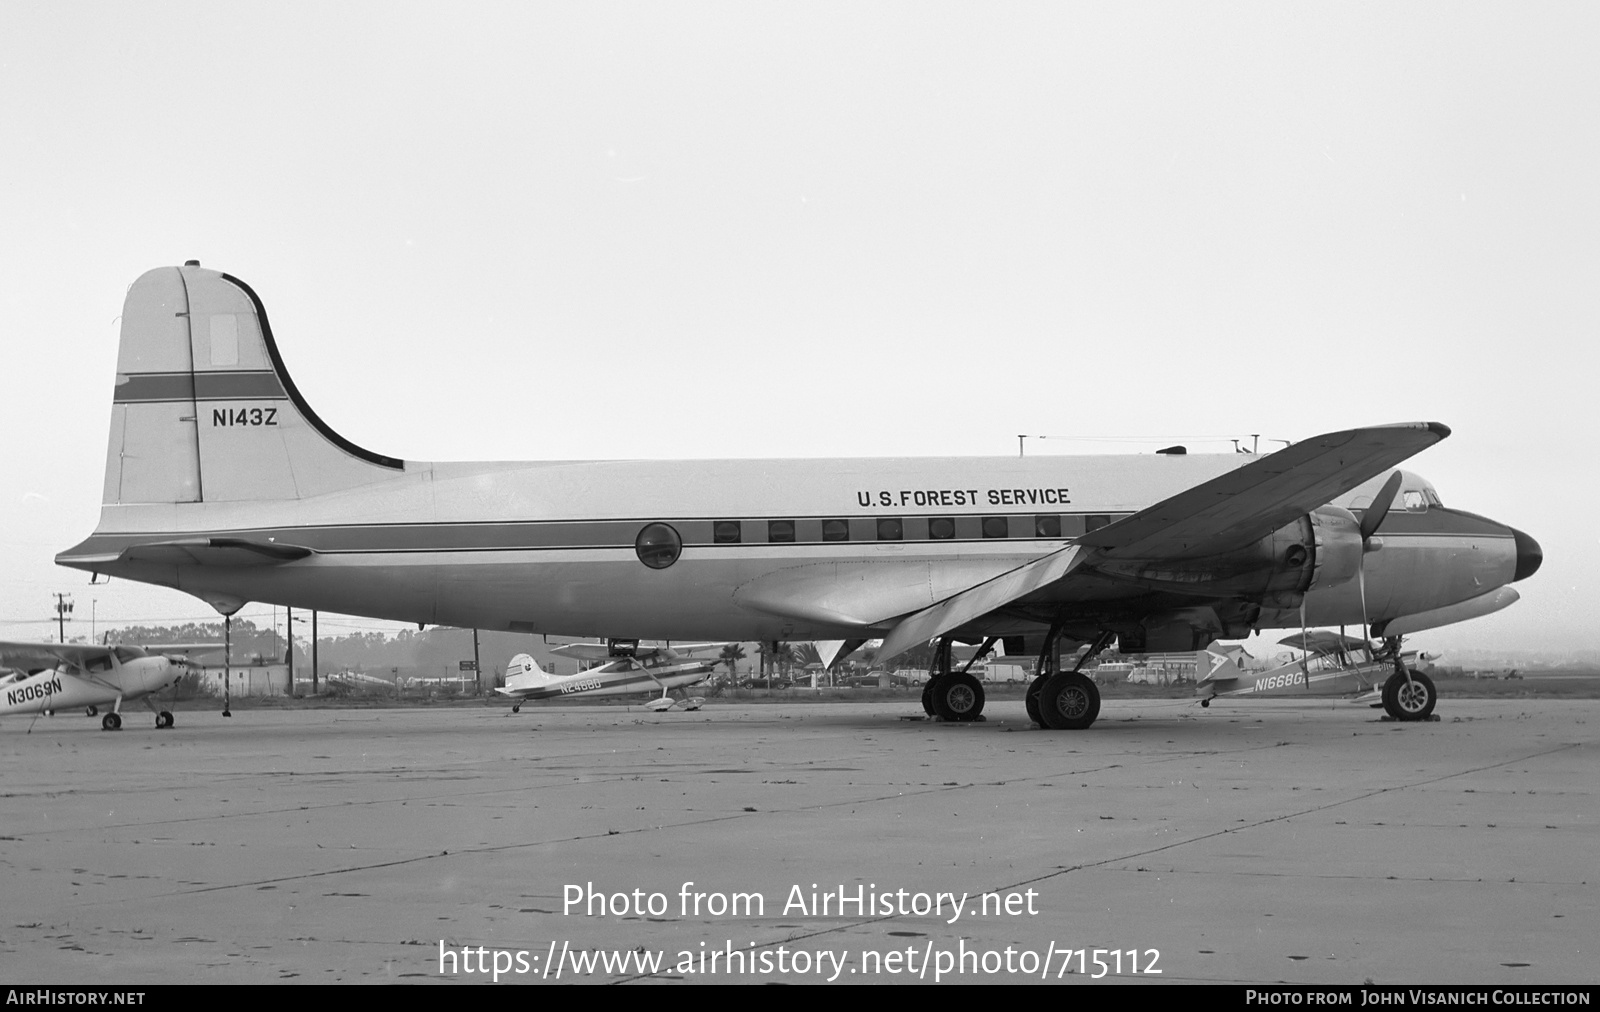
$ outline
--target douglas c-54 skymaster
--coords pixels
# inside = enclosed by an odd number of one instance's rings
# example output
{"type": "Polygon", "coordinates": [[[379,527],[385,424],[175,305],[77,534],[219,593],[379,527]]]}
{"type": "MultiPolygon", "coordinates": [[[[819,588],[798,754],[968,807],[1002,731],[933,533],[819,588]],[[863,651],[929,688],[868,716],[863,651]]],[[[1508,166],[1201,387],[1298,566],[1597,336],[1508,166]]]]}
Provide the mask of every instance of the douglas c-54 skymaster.
{"type": "MultiPolygon", "coordinates": [[[[355,446],[318,418],[291,381],[260,300],[244,282],[193,263],[146,272],[125,298],[101,518],[95,534],[57,557],[66,566],[182,589],[229,615],[249,600],[413,622],[578,636],[773,640],[881,638],[884,661],[919,643],[1007,639],[1007,653],[1039,650],[1042,671],[1029,692],[1029,713],[1052,728],[1088,727],[1098,712],[1098,691],[1080,672],[1056,670],[1061,640],[1119,642],[1123,651],[1195,649],[1258,629],[1349,624],[1411,631],[1469,618],[1510,602],[1496,591],[1536,570],[1542,555],[1535,540],[1505,525],[1445,506],[1425,480],[1390,468],[1449,434],[1436,422],[1358,428],[1310,438],[1271,454],[658,462],[414,463],[355,446]]],[[[983,707],[982,687],[938,651],[929,706],[947,718],[975,717],[983,707]]]]}

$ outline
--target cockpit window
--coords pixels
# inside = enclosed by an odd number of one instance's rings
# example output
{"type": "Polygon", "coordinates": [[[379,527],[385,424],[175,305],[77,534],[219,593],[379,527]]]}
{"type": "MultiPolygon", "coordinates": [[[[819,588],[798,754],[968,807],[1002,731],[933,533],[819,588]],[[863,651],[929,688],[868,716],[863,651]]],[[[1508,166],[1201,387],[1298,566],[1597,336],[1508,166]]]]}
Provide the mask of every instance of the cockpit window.
{"type": "Polygon", "coordinates": [[[1426,511],[1428,505],[1421,490],[1405,490],[1403,494],[1404,509],[1409,512],[1421,512],[1426,511]]]}
{"type": "Polygon", "coordinates": [[[1435,490],[1430,487],[1424,490],[1427,503],[1431,506],[1443,508],[1443,505],[1435,490]]]}

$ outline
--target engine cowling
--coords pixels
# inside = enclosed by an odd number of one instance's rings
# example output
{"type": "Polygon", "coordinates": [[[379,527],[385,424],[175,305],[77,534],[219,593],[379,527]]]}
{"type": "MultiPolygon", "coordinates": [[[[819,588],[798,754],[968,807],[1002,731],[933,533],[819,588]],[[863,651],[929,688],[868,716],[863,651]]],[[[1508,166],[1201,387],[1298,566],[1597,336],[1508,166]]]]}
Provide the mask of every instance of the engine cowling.
{"type": "Polygon", "coordinates": [[[1341,507],[1329,505],[1318,508],[1308,515],[1313,535],[1313,570],[1304,592],[1319,590],[1338,585],[1356,577],[1360,569],[1364,547],[1359,522],[1349,510],[1341,507]]]}
{"type": "Polygon", "coordinates": [[[1363,549],[1359,523],[1348,509],[1325,505],[1275,531],[1247,547],[1216,556],[1186,560],[1108,560],[1095,564],[1098,571],[1133,581],[1150,588],[1201,596],[1223,596],[1251,600],[1276,608],[1297,607],[1304,593],[1337,585],[1357,576],[1363,549]]]}

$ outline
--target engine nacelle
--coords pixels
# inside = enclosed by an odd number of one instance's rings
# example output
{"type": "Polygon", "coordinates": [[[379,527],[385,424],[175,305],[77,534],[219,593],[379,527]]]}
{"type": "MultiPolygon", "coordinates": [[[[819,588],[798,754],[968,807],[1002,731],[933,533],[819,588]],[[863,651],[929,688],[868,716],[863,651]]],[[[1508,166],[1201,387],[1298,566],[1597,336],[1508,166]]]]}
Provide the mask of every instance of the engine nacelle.
{"type": "Polygon", "coordinates": [[[1318,508],[1308,515],[1313,534],[1313,571],[1304,591],[1319,590],[1338,585],[1356,577],[1360,569],[1364,547],[1359,523],[1349,509],[1329,505],[1318,508]]]}
{"type": "Polygon", "coordinates": [[[1302,596],[1310,590],[1332,587],[1351,579],[1358,573],[1363,549],[1359,523],[1348,509],[1325,505],[1241,549],[1215,556],[1181,560],[1103,560],[1093,565],[1104,574],[1127,579],[1149,588],[1193,595],[1236,597],[1276,608],[1297,607],[1302,596]]]}

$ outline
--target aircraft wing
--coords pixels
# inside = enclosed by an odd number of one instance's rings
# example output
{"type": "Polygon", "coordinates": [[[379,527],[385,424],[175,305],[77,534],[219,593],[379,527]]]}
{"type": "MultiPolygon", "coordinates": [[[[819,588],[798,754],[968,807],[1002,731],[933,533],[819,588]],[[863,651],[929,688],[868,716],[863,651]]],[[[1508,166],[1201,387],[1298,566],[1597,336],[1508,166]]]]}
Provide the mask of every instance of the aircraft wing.
{"type": "Polygon", "coordinates": [[[887,636],[879,656],[885,660],[1066,578],[1082,565],[1100,557],[1174,561],[1204,557],[1247,546],[1446,437],[1450,429],[1439,423],[1421,422],[1347,430],[1310,438],[1205,482],[1078,539],[1073,545],[979,584],[901,619],[887,636]]]}
{"type": "Polygon", "coordinates": [[[0,663],[7,666],[36,667],[64,664],[80,668],[86,667],[90,661],[106,659],[111,653],[112,647],[100,645],[10,642],[0,642],[0,663]]]}
{"type": "Polygon", "coordinates": [[[1209,556],[1244,546],[1280,528],[1448,436],[1450,430],[1440,423],[1420,422],[1352,429],[1314,437],[1269,454],[1246,466],[1210,480],[1078,539],[1078,544],[1102,549],[1107,557],[1180,560],[1209,556]]]}
{"type": "Polygon", "coordinates": [[[1303,634],[1298,633],[1279,639],[1278,644],[1311,653],[1332,653],[1342,648],[1347,651],[1370,648],[1370,643],[1364,640],[1346,636],[1324,630],[1314,630],[1303,634]]]}

